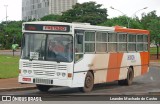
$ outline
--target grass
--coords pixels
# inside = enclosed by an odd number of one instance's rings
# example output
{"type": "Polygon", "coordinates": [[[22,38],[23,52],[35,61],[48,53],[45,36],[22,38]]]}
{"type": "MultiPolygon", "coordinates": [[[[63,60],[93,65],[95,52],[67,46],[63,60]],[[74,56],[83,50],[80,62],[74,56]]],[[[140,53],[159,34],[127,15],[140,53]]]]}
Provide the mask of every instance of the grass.
{"type": "MultiPolygon", "coordinates": [[[[150,50],[150,54],[157,54],[157,47],[151,47],[150,50]]],[[[160,51],[160,47],[159,50],[160,51]]],[[[159,53],[160,53],[160,52],[159,52],[159,53]]]]}
{"type": "Polygon", "coordinates": [[[19,66],[19,56],[16,56],[12,57],[14,56],[4,55],[0,55],[0,79],[9,78],[13,78],[18,77],[19,72],[18,74],[19,68],[18,69],[19,66]]]}

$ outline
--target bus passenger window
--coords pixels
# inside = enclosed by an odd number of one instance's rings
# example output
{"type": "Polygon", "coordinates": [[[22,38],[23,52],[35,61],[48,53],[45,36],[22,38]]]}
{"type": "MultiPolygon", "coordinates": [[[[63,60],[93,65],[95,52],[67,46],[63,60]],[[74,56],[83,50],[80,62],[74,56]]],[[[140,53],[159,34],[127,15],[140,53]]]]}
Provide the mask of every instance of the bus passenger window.
{"type": "Polygon", "coordinates": [[[117,43],[109,43],[108,46],[108,51],[111,52],[116,52],[117,50],[117,43]]]}
{"type": "Polygon", "coordinates": [[[108,33],[108,51],[111,52],[116,52],[117,50],[117,34],[115,33],[108,33]]]}

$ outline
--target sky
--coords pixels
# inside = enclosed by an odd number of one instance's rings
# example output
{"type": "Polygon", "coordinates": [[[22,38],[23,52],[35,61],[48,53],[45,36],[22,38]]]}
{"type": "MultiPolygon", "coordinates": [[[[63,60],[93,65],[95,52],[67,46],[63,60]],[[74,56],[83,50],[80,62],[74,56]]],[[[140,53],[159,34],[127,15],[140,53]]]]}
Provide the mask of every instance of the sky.
{"type": "MultiPolygon", "coordinates": [[[[134,17],[135,15],[141,18],[141,14],[144,13],[148,13],[154,10],[156,10],[156,13],[159,17],[160,15],[160,0],[78,0],[79,4],[80,3],[91,1],[95,1],[98,4],[102,4],[103,9],[104,8],[107,8],[108,12],[106,13],[110,16],[107,17],[110,18],[116,17],[124,14],[120,13],[123,12],[125,14],[129,17],[134,17]],[[110,8],[111,6],[116,9],[120,11],[122,11],[120,12],[119,12],[110,8]],[[145,7],[149,7],[146,9],[142,10],[138,12],[135,11],[137,11],[145,7]],[[136,14],[134,13],[136,12],[136,14]]],[[[7,8],[7,12],[8,20],[21,20],[22,16],[21,17],[22,13],[21,9],[22,7],[22,0],[0,0],[0,22],[6,20],[6,7],[3,5],[8,5],[7,8]]]]}

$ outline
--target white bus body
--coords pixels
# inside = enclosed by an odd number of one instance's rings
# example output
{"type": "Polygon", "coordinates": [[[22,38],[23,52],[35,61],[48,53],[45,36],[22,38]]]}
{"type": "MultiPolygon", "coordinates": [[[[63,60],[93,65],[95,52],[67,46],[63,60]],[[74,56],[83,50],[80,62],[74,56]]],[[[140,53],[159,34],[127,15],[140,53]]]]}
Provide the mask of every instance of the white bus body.
{"type": "MultiPolygon", "coordinates": [[[[149,55],[148,48],[149,32],[146,30],[141,30],[121,28],[112,27],[96,26],[91,25],[87,24],[71,23],[55,22],[44,22],[41,21],[37,22],[29,22],[23,23],[22,29],[23,35],[22,55],[19,64],[20,73],[19,74],[19,83],[27,83],[39,85],[41,88],[37,87],[42,91],[48,91],[46,90],[41,90],[46,86],[67,86],[72,88],[77,87],[84,88],[83,90],[85,92],[91,91],[92,88],[85,88],[85,86],[89,87],[90,86],[92,87],[92,82],[95,84],[109,82],[113,81],[118,80],[120,85],[123,82],[130,84],[129,80],[132,81],[133,77],[139,76],[144,74],[148,72],[149,66],[149,55]],[[56,39],[59,35],[63,35],[66,39],[70,39],[73,48],[72,57],[71,61],[67,61],[65,62],[57,60],[56,61],[47,59],[48,52],[46,47],[48,46],[51,36],[56,34],[57,37],[53,37],[54,41],[56,41],[56,39]],[[36,51],[34,48],[37,44],[44,52],[36,51]],[[91,85],[86,85],[87,78],[89,82],[91,85]],[[122,42],[120,38],[122,33],[124,34],[122,40],[122,42]],[[92,77],[87,77],[89,73],[90,71],[92,77]],[[129,34],[134,41],[129,41],[130,39],[129,34]],[[100,39],[97,34],[101,34],[102,36],[100,39]],[[82,42],[78,42],[80,38],[82,42]],[[142,38],[142,42],[138,37],[142,38]],[[111,37],[115,35],[115,38],[111,37]],[[135,42],[134,40],[134,36],[135,34],[135,42]],[[107,39],[103,39],[103,35],[105,38],[107,39]],[[38,40],[32,39],[32,37],[38,40]],[[131,72],[127,71],[131,69],[131,72]],[[37,35],[34,37],[35,33],[37,35]],[[38,37],[39,33],[41,35],[38,37]],[[112,50],[112,49],[113,47],[116,47],[112,50]],[[36,44],[33,42],[37,42],[36,44]]],[[[62,40],[66,42],[68,40],[62,40]]]]}

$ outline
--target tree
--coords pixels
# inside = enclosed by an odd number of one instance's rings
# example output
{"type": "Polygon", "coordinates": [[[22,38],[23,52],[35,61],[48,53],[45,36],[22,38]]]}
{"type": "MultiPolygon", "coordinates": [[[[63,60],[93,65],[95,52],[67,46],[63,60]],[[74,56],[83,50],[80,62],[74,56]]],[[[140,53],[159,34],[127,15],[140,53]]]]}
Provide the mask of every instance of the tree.
{"type": "Polygon", "coordinates": [[[151,22],[151,20],[156,19],[158,19],[158,16],[156,15],[156,11],[152,11],[147,14],[143,13],[142,15],[141,24],[142,24],[144,29],[148,29],[149,26],[151,22]]]}
{"type": "Polygon", "coordinates": [[[82,4],[77,3],[75,6],[72,7],[74,8],[69,10],[65,12],[64,11],[60,19],[60,21],[65,22],[82,22],[91,23],[93,25],[99,24],[105,21],[106,19],[107,21],[107,9],[102,9],[101,6],[102,6],[101,4],[97,4],[94,2],[86,2],[82,4]]]}
{"type": "Polygon", "coordinates": [[[119,26],[128,27],[128,21],[130,25],[129,29],[130,28],[136,28],[141,29],[142,27],[138,19],[139,18],[133,18],[133,19],[126,16],[118,16],[120,17],[115,17],[107,20],[103,23],[99,25],[106,26],[114,26],[118,25],[119,26]]]}
{"type": "Polygon", "coordinates": [[[2,48],[9,49],[11,49],[11,45],[13,44],[13,39],[15,36],[16,41],[14,42],[20,45],[21,44],[22,30],[22,21],[8,21],[8,22],[7,26],[5,22],[3,22],[0,24],[1,30],[0,35],[0,39],[2,46],[2,48]]]}
{"type": "Polygon", "coordinates": [[[159,52],[160,38],[160,18],[158,19],[151,19],[151,23],[150,21],[149,25],[148,29],[149,29],[151,34],[151,38],[152,42],[154,41],[157,47],[157,60],[159,57],[159,52]]]}
{"type": "Polygon", "coordinates": [[[156,11],[153,11],[147,14],[142,14],[142,16],[141,23],[143,27],[143,29],[146,29],[150,31],[151,36],[151,40],[152,42],[156,40],[156,39],[160,33],[160,16],[159,18],[156,14],[156,11]]]}
{"type": "Polygon", "coordinates": [[[51,14],[46,16],[45,16],[40,19],[42,21],[59,21],[59,20],[61,16],[62,15],[57,15],[51,14]]]}

